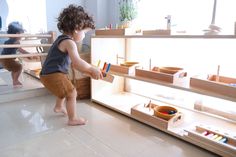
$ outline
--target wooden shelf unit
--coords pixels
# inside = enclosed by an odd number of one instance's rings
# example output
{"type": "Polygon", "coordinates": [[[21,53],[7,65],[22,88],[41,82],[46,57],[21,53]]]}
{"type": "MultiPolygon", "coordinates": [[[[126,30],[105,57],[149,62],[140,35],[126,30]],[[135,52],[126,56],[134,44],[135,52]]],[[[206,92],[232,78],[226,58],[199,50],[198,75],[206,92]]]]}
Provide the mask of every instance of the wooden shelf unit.
{"type": "MultiPolygon", "coordinates": [[[[137,76],[134,74],[128,74],[111,71],[108,73],[115,76],[113,83],[108,83],[101,80],[91,80],[91,97],[92,101],[96,102],[115,111],[149,125],[176,137],[213,152],[219,155],[229,157],[233,157],[236,152],[234,146],[231,148],[227,148],[231,151],[218,151],[219,148],[222,149],[223,147],[215,147],[211,142],[199,143],[185,135],[189,133],[185,130],[201,125],[212,126],[221,129],[223,127],[225,132],[230,132],[235,141],[236,137],[236,122],[222,118],[217,117],[192,109],[187,109],[181,105],[171,104],[167,101],[160,100],[137,93],[137,86],[144,87],[145,85],[140,84],[136,86],[131,82],[134,80],[148,84],[159,85],[168,88],[169,90],[174,89],[184,91],[190,94],[196,93],[204,96],[206,95],[212,98],[222,99],[224,101],[232,101],[232,103],[236,103],[236,96],[227,96],[213,92],[203,90],[189,86],[189,82],[192,75],[185,78],[182,81],[170,83],[143,76],[137,76]],[[145,118],[143,119],[133,115],[131,111],[135,106],[149,102],[151,100],[162,105],[171,105],[178,107],[183,115],[183,122],[176,126],[168,126],[168,128],[160,127],[148,120],[150,118],[145,118]]],[[[164,43],[170,40],[178,42],[178,44],[184,44],[185,41],[189,40],[194,43],[195,41],[200,43],[209,42],[209,44],[215,44],[216,40],[230,40],[230,42],[236,42],[236,36],[108,36],[94,36],[91,40],[92,45],[91,48],[91,63],[95,65],[99,59],[103,62],[110,63],[114,65],[118,65],[120,61],[117,57],[123,58],[128,61],[136,61],[144,65],[149,63],[149,58],[154,58],[151,53],[147,53],[155,47],[156,53],[162,53],[158,51],[158,47],[165,47],[157,44],[160,41],[164,43]],[[142,47],[142,42],[148,45],[142,47]],[[140,52],[140,47],[142,48],[140,52]]],[[[166,63],[169,67],[170,61],[165,59],[160,59],[160,64],[166,63]]],[[[179,58],[174,58],[180,62],[185,60],[180,54],[179,58]]],[[[153,63],[159,64],[159,62],[152,62],[152,66],[156,66],[153,63]]],[[[162,54],[157,54],[153,53],[161,58],[162,54]]],[[[177,46],[175,47],[182,48],[181,46],[177,46]]],[[[176,66],[183,67],[178,65],[171,65],[176,66]]],[[[146,68],[151,66],[146,65],[146,68]]],[[[184,50],[188,52],[188,49],[184,50]]],[[[192,57],[191,55],[186,57],[192,57]]],[[[160,66],[166,66],[165,64],[160,66]]],[[[177,52],[181,52],[182,50],[177,52]]]]}

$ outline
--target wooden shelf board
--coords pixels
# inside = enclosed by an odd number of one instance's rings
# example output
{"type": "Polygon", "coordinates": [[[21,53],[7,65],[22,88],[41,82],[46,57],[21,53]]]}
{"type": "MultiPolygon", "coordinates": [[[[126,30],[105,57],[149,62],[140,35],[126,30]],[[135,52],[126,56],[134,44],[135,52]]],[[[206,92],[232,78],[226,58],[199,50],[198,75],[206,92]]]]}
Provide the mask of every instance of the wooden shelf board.
{"type": "MultiPolygon", "coordinates": [[[[232,123],[228,121],[222,119],[218,119],[198,112],[187,110],[183,108],[177,107],[179,111],[183,112],[183,122],[177,126],[171,127],[167,129],[158,128],[148,121],[146,120],[138,119],[135,117],[131,115],[131,108],[138,104],[142,104],[146,103],[151,99],[134,94],[126,92],[121,92],[119,93],[112,94],[105,96],[107,97],[102,97],[102,93],[95,95],[97,96],[92,96],[92,101],[96,102],[104,106],[124,115],[130,117],[148,125],[158,129],[164,132],[181,139],[194,144],[198,146],[213,152],[217,152],[218,154],[225,155],[230,157],[234,157],[226,152],[222,151],[221,151],[217,148],[208,144],[200,142],[197,142],[186,136],[185,136],[187,132],[184,130],[203,124],[207,126],[212,127],[213,124],[219,126],[214,128],[222,129],[224,132],[223,128],[227,128],[227,133],[233,133],[236,138],[236,128],[235,123],[232,123]]],[[[156,102],[163,105],[166,103],[160,102],[156,102]]]]}
{"type": "Polygon", "coordinates": [[[3,48],[14,48],[29,47],[49,47],[53,45],[51,44],[0,44],[0,47],[3,48]]]}
{"type": "Polygon", "coordinates": [[[133,79],[141,81],[143,81],[160,85],[173,88],[182,90],[196,93],[200,94],[209,95],[207,96],[212,96],[228,100],[236,102],[236,95],[235,97],[231,97],[219,94],[205,90],[192,87],[189,87],[189,85],[184,83],[185,84],[180,84],[183,82],[177,82],[173,84],[171,83],[166,83],[166,82],[153,79],[137,76],[132,75],[124,74],[113,72],[111,72],[111,74],[124,77],[127,78],[133,79]]]}
{"type": "Polygon", "coordinates": [[[92,36],[92,38],[191,38],[196,39],[200,38],[207,39],[216,39],[220,38],[235,39],[236,37],[236,35],[108,35],[110,36],[106,35],[95,35],[97,36],[92,36]]]}
{"type": "MultiPolygon", "coordinates": [[[[114,110],[120,113],[128,115],[129,117],[133,117],[129,114],[131,114],[131,108],[138,104],[147,103],[151,100],[150,99],[145,97],[134,94],[127,92],[119,92],[121,93],[109,94],[111,95],[106,95],[106,97],[102,96],[102,92],[101,94],[97,94],[96,96],[92,95],[92,101],[98,102],[98,103],[114,110]]],[[[181,128],[183,129],[189,126],[200,124],[206,124],[210,126],[211,125],[216,124],[220,127],[219,128],[223,127],[233,131],[231,132],[235,132],[235,137],[236,135],[236,127],[235,123],[222,119],[218,119],[205,114],[203,114],[197,111],[193,110],[189,110],[173,104],[173,106],[177,107],[183,114],[184,112],[184,122],[177,127],[177,128],[181,128]]],[[[154,100],[153,101],[161,105],[166,105],[166,103],[161,102],[154,100]]],[[[175,131],[174,130],[178,130],[180,129],[173,128],[173,133],[175,131]]]]}

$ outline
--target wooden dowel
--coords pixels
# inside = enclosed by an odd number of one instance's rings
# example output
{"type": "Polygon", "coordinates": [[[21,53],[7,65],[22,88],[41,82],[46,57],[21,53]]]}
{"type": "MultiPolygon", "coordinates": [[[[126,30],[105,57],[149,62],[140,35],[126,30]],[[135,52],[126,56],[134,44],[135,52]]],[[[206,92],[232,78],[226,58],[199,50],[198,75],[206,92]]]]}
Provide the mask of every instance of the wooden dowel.
{"type": "Polygon", "coordinates": [[[38,56],[47,56],[47,53],[32,53],[30,54],[23,54],[9,55],[0,55],[0,59],[4,59],[15,58],[24,58],[38,56]]]}
{"type": "Polygon", "coordinates": [[[31,37],[46,38],[51,38],[52,36],[52,34],[0,34],[0,38],[7,38],[22,37],[31,37]]]}
{"type": "Polygon", "coordinates": [[[49,47],[53,44],[0,44],[0,48],[14,48],[29,47],[49,47]]]}
{"type": "Polygon", "coordinates": [[[220,69],[220,65],[218,65],[217,69],[216,82],[219,82],[219,77],[220,69]]]}

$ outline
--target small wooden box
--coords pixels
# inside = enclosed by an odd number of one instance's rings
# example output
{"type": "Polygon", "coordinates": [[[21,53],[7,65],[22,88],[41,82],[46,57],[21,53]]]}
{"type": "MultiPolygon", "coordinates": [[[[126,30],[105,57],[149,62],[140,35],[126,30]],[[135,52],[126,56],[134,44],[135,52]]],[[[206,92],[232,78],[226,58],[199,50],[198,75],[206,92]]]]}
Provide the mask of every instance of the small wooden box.
{"type": "Polygon", "coordinates": [[[135,75],[137,76],[153,79],[162,81],[170,83],[174,83],[174,80],[179,78],[182,77],[183,74],[178,72],[173,74],[170,74],[156,71],[152,71],[140,69],[136,68],[138,69],[135,69],[135,75]]]}
{"type": "MultiPolygon", "coordinates": [[[[171,126],[176,126],[182,122],[183,120],[183,116],[181,112],[176,113],[174,117],[168,120],[167,120],[154,116],[154,112],[153,109],[149,109],[149,107],[144,107],[144,105],[140,104],[131,108],[131,115],[135,118],[140,121],[151,125],[159,129],[164,130],[168,129],[171,126]]],[[[158,106],[159,105],[153,104],[152,103],[152,108],[154,108],[158,106]]]]}
{"type": "Polygon", "coordinates": [[[234,98],[236,98],[236,87],[229,84],[233,83],[231,84],[236,84],[236,80],[235,78],[231,78],[222,76],[219,76],[219,82],[216,82],[216,75],[209,75],[206,79],[198,77],[197,76],[193,77],[190,78],[190,86],[196,88],[202,89],[208,91],[223,95],[228,96],[234,98]]]}
{"type": "Polygon", "coordinates": [[[118,65],[115,65],[111,64],[110,69],[110,71],[124,74],[131,74],[135,72],[135,67],[134,66],[130,67],[118,65]]]}
{"type": "Polygon", "coordinates": [[[103,75],[103,79],[102,80],[107,82],[112,83],[114,79],[114,76],[108,73],[105,73],[104,71],[103,75]]]}
{"type": "Polygon", "coordinates": [[[135,34],[135,31],[134,30],[129,28],[124,28],[126,29],[101,29],[95,30],[95,35],[130,35],[135,34]]]}
{"type": "Polygon", "coordinates": [[[171,30],[159,29],[155,30],[143,30],[143,35],[171,35],[171,30]]]}
{"type": "Polygon", "coordinates": [[[188,134],[184,136],[198,143],[201,143],[207,146],[212,147],[217,151],[219,151],[216,153],[223,155],[221,156],[235,157],[236,153],[236,137],[232,137],[227,133],[222,133],[217,130],[216,132],[215,130],[200,126],[197,126],[193,129],[184,130],[188,133],[188,134]],[[212,138],[215,136],[209,136],[210,134],[219,136],[227,138],[227,141],[225,142],[219,141],[221,140],[216,140],[216,138],[212,138]],[[207,132],[207,134],[204,133],[207,132]]]}

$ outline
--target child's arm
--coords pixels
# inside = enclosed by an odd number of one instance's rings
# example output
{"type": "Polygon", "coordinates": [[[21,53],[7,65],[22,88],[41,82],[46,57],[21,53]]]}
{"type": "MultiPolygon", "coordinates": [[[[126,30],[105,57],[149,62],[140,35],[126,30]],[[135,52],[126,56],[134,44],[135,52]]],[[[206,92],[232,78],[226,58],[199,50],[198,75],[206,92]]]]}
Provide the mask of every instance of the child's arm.
{"type": "MultiPolygon", "coordinates": [[[[29,54],[31,53],[27,51],[20,47],[19,49],[18,47],[18,51],[23,54],[29,54]]],[[[34,57],[27,57],[27,59],[38,59],[38,57],[36,56],[34,57]]],[[[17,44],[21,44],[18,42],[20,41],[16,42],[17,44]]]]}
{"type": "Polygon", "coordinates": [[[103,78],[103,76],[101,70],[98,68],[93,66],[82,59],[80,57],[77,50],[77,47],[74,41],[70,40],[66,40],[60,44],[62,48],[63,46],[64,48],[63,44],[64,46],[65,44],[66,50],[68,53],[72,62],[73,67],[83,73],[85,73],[89,75],[94,79],[99,79],[103,78]]]}

